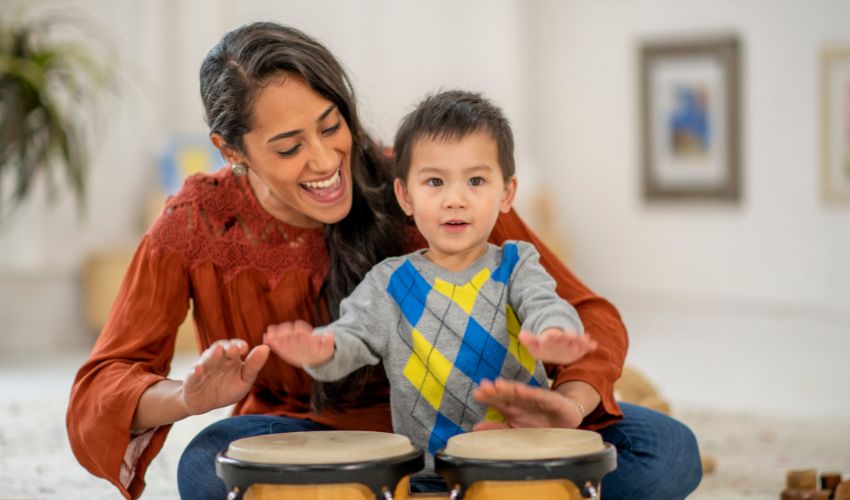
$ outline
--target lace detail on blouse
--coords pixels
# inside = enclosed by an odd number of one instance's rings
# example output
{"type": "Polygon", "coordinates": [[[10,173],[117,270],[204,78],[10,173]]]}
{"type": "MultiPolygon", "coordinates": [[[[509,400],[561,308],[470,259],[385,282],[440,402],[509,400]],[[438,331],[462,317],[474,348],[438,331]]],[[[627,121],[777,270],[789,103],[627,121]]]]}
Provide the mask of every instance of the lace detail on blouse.
{"type": "Polygon", "coordinates": [[[270,285],[273,289],[287,272],[298,269],[308,274],[317,289],[326,274],[328,258],[322,228],[297,228],[274,218],[260,206],[249,186],[246,178],[233,175],[229,169],[224,168],[212,174],[197,174],[187,179],[179,193],[168,200],[163,211],[149,232],[156,253],[178,252],[187,262],[187,271],[204,262],[212,262],[222,273],[226,283],[246,269],[255,269],[267,277],[270,285]]]}
{"type": "Polygon", "coordinates": [[[137,467],[138,461],[142,453],[147,447],[153,437],[157,427],[146,431],[137,435],[132,435],[121,464],[119,475],[119,480],[121,484],[125,489],[129,488],[132,481],[135,476],[137,467]]]}

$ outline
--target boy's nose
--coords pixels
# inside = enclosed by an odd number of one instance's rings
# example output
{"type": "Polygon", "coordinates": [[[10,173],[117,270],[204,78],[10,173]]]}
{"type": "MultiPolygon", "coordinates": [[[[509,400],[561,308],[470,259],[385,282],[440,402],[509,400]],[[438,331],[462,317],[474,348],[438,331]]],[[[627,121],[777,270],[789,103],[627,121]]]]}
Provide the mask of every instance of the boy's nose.
{"type": "Polygon", "coordinates": [[[462,189],[450,188],[445,191],[444,206],[446,208],[464,208],[466,205],[466,199],[462,189]]]}

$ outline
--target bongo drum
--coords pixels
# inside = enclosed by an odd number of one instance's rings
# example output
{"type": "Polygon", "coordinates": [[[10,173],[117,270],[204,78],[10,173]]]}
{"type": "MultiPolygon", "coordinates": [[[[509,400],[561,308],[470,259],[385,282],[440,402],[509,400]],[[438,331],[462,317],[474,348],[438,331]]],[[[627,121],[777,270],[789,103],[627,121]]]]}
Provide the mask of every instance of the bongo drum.
{"type": "Polygon", "coordinates": [[[227,485],[229,499],[245,499],[362,500],[406,498],[409,482],[406,476],[422,469],[425,463],[422,450],[413,446],[405,436],[389,433],[358,431],[315,431],[264,435],[235,440],[216,457],[216,473],[227,485]]]}
{"type": "Polygon", "coordinates": [[[597,432],[572,429],[531,429],[510,429],[474,432],[456,435],[449,439],[446,448],[435,455],[435,471],[446,480],[450,490],[450,499],[464,498],[468,500],[529,499],[541,500],[599,498],[600,483],[603,476],[616,468],[616,449],[603,441],[597,432]]]}

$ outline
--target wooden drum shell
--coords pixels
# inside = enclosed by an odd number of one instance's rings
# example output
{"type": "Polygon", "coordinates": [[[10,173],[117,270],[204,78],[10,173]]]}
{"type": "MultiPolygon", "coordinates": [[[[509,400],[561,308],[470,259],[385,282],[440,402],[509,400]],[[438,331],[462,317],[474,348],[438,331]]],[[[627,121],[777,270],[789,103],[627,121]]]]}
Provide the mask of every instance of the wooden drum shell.
{"type": "MultiPolygon", "coordinates": [[[[486,456],[503,455],[499,458],[480,458],[472,448],[466,449],[456,446],[456,456],[445,452],[451,449],[455,438],[462,440],[471,436],[458,435],[450,439],[448,447],[435,455],[435,470],[456,493],[455,498],[463,498],[467,500],[538,499],[556,500],[598,498],[602,477],[616,468],[616,448],[608,443],[603,443],[599,435],[590,431],[566,430],[516,430],[488,431],[496,438],[491,441],[503,448],[490,449],[486,456]],[[563,445],[574,446],[572,450],[559,450],[545,458],[534,458],[522,452],[520,446],[549,447],[539,442],[541,437],[549,437],[546,433],[553,434],[552,439],[564,438],[563,445]],[[501,450],[512,442],[516,448],[509,451],[501,450]],[[508,455],[521,456],[519,459],[504,458],[508,455]]],[[[489,438],[486,431],[474,438],[489,438]]],[[[557,450],[563,444],[556,444],[552,447],[557,450]]]]}
{"type": "Polygon", "coordinates": [[[262,463],[228,456],[227,451],[220,452],[216,457],[216,474],[226,483],[230,499],[248,499],[365,500],[384,498],[384,491],[395,492],[394,498],[405,498],[408,490],[408,476],[424,468],[424,456],[421,449],[410,447],[411,451],[395,456],[355,462],[290,464],[286,463],[262,463]]]}

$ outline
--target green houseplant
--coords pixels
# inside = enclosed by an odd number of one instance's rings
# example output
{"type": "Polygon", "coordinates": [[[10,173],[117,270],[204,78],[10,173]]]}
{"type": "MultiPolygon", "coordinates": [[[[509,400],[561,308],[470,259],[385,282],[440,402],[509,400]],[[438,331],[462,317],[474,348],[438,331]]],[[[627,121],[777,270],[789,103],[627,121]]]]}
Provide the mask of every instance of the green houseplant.
{"type": "Polygon", "coordinates": [[[90,131],[97,121],[98,112],[103,109],[106,94],[115,89],[107,49],[104,43],[93,44],[90,33],[95,32],[82,17],[71,14],[29,17],[22,11],[10,16],[7,11],[0,18],[0,225],[31,195],[38,182],[45,182],[48,202],[55,201],[57,193],[63,187],[71,190],[80,209],[84,207],[90,131]]]}

